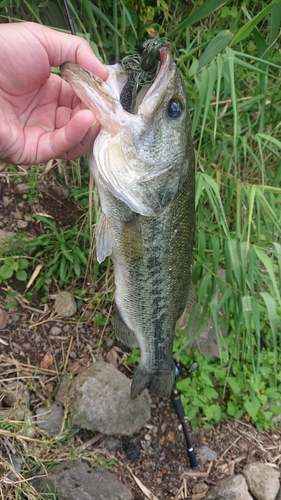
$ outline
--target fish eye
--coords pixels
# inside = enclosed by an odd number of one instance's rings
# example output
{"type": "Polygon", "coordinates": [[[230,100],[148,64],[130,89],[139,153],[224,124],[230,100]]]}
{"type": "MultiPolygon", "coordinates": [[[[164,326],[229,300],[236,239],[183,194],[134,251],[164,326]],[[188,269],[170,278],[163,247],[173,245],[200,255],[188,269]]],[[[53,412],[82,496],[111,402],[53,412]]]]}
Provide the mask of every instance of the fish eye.
{"type": "Polygon", "coordinates": [[[169,103],[168,106],[168,115],[172,120],[176,120],[181,116],[183,108],[181,103],[178,99],[174,98],[172,98],[169,103]]]}

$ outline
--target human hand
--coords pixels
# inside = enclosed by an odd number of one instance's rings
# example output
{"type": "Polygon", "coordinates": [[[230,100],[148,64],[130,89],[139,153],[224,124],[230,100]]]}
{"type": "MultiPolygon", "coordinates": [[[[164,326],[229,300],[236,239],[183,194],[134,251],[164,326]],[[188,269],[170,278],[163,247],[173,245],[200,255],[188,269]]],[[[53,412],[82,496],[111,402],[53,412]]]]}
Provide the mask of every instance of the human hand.
{"type": "Polygon", "coordinates": [[[99,126],[92,111],[88,110],[75,94],[68,83],[57,75],[51,74],[50,67],[57,67],[66,61],[72,61],[84,67],[104,80],[108,77],[108,71],[96,57],[89,45],[84,39],[56,31],[35,23],[13,23],[0,25],[0,159],[8,163],[21,164],[31,164],[46,161],[52,158],[71,159],[77,158],[91,149],[95,138],[99,131],[99,126]]]}

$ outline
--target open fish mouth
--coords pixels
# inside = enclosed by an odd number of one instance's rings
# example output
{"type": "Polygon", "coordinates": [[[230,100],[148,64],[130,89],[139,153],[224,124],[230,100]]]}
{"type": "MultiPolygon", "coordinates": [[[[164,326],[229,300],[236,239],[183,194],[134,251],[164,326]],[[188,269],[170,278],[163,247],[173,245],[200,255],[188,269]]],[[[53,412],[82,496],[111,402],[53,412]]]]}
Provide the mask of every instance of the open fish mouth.
{"type": "Polygon", "coordinates": [[[60,69],[62,74],[71,85],[79,97],[96,115],[100,123],[105,127],[108,122],[108,112],[112,112],[118,115],[118,127],[126,124],[125,116],[134,114],[146,116],[152,116],[161,104],[166,88],[170,80],[174,76],[176,69],[169,47],[161,47],[159,51],[159,59],[160,65],[155,78],[152,84],[148,86],[143,84],[138,93],[136,105],[133,113],[128,112],[122,104],[122,92],[129,81],[128,75],[120,64],[108,66],[109,76],[105,82],[87,70],[71,62],[65,62],[60,69]],[[124,116],[120,124],[120,114],[124,116]]]}

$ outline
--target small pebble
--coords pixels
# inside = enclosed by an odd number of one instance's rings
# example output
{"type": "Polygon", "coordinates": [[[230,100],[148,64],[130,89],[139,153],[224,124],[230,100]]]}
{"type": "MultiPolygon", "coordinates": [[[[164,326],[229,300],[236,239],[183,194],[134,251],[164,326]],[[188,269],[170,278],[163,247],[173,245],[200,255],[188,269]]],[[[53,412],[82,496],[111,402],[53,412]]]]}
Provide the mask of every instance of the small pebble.
{"type": "Polygon", "coordinates": [[[167,423],[163,423],[161,426],[161,432],[163,435],[166,431],[167,427],[167,423]]]}
{"type": "Polygon", "coordinates": [[[54,326],[49,330],[49,332],[50,334],[56,336],[61,334],[62,330],[60,327],[54,326]]]}
{"type": "Polygon", "coordinates": [[[105,447],[110,451],[118,451],[120,447],[120,440],[117,438],[113,436],[110,436],[107,440],[105,444],[105,447]]]}
{"type": "Polygon", "coordinates": [[[18,220],[17,225],[17,226],[19,229],[23,229],[27,227],[28,226],[28,222],[22,220],[18,220]]]}

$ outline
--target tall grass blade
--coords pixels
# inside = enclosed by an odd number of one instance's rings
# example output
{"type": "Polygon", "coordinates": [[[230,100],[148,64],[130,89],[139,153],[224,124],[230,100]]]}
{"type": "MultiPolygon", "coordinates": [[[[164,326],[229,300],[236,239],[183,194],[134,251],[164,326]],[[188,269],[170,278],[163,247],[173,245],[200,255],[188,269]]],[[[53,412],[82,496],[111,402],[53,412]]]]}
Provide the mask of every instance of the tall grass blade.
{"type": "Polygon", "coordinates": [[[281,0],[273,0],[273,1],[261,10],[254,18],[249,21],[243,26],[242,26],[234,36],[230,44],[230,46],[232,46],[242,41],[250,35],[259,22],[263,20],[280,1],[281,0]]]}
{"type": "Polygon", "coordinates": [[[171,37],[180,32],[184,30],[189,26],[198,22],[204,18],[215,12],[222,4],[227,4],[229,0],[205,0],[194,12],[183,21],[175,28],[168,33],[168,36],[171,37]]]}

